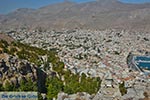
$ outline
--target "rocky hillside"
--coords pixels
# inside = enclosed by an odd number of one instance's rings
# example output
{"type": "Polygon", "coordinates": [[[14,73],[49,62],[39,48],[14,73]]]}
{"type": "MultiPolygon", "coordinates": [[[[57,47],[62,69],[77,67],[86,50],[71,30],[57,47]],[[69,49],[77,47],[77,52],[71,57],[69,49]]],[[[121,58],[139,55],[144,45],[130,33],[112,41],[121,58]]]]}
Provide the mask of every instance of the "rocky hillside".
{"type": "Polygon", "coordinates": [[[37,91],[37,66],[34,64],[24,59],[20,59],[17,55],[18,50],[21,49],[14,45],[10,44],[8,44],[6,40],[5,42],[3,37],[3,40],[0,41],[0,91],[37,91]]]}
{"type": "MultiPolygon", "coordinates": [[[[85,74],[79,75],[79,73],[75,74],[74,74],[69,70],[67,69],[62,61],[61,62],[58,56],[57,57],[57,52],[54,50],[45,50],[35,47],[30,46],[26,44],[23,44],[19,42],[15,41],[8,44],[8,42],[3,39],[4,40],[0,40],[0,91],[38,91],[39,94],[45,94],[48,100],[52,100],[53,98],[57,98],[58,93],[63,92],[67,93],[68,94],[74,94],[80,92],[85,92],[93,95],[88,95],[92,98],[95,93],[96,94],[100,87],[101,81],[99,77],[86,77],[86,75],[85,74]]],[[[40,99],[38,100],[44,100],[42,99],[38,98],[40,99]]]]}
{"type": "Polygon", "coordinates": [[[0,40],[5,40],[9,43],[13,42],[14,40],[14,39],[7,35],[0,33],[0,40]]]}
{"type": "Polygon", "coordinates": [[[5,54],[0,54],[0,85],[2,86],[0,90],[11,91],[37,91],[37,70],[36,66],[25,60],[19,60],[18,58],[5,54]]]}
{"type": "Polygon", "coordinates": [[[0,18],[0,29],[21,28],[28,28],[32,29],[33,28],[37,28],[41,27],[45,29],[55,29],[70,28],[68,29],[74,28],[95,29],[116,28],[122,28],[136,30],[149,31],[150,23],[150,5],[149,3],[141,4],[133,4],[123,3],[119,1],[115,0],[98,0],[96,1],[78,4],[73,2],[66,1],[66,2],[49,5],[38,9],[29,9],[25,8],[19,9],[15,11],[5,15],[1,15],[0,18]]]}

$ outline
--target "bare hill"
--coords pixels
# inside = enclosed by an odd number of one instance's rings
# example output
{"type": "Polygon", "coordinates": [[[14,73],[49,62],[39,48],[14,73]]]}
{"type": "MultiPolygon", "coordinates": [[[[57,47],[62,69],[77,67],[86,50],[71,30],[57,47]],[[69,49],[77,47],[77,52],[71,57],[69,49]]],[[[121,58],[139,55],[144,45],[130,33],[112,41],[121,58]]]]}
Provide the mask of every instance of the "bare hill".
{"type": "Polygon", "coordinates": [[[68,29],[77,28],[95,29],[116,28],[120,28],[138,30],[146,31],[150,31],[149,26],[150,28],[150,3],[140,4],[133,4],[123,3],[119,1],[115,0],[98,0],[96,1],[78,4],[73,2],[66,2],[54,4],[37,9],[29,9],[25,8],[23,9],[19,9],[14,12],[10,13],[6,15],[1,15],[0,18],[0,29],[4,29],[9,28],[7,29],[14,28],[19,28],[25,27],[34,28],[41,27],[47,29],[55,29],[70,28],[68,29]]]}

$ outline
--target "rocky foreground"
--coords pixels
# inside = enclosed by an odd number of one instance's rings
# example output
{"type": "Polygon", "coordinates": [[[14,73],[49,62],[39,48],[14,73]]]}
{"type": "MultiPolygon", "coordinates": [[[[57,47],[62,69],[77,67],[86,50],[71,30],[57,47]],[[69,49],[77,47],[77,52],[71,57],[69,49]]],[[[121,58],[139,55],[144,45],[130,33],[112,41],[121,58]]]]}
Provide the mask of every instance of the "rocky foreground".
{"type": "MultiPolygon", "coordinates": [[[[30,82],[28,81],[32,82],[32,84],[36,83],[37,79],[37,70],[36,66],[25,60],[21,60],[15,57],[11,56],[7,54],[0,54],[0,79],[1,83],[5,90],[5,87],[7,91],[7,85],[9,84],[10,86],[14,86],[15,88],[20,87],[20,86],[22,83],[23,82],[30,82]]],[[[30,89],[32,90],[31,87],[30,89]]]]}

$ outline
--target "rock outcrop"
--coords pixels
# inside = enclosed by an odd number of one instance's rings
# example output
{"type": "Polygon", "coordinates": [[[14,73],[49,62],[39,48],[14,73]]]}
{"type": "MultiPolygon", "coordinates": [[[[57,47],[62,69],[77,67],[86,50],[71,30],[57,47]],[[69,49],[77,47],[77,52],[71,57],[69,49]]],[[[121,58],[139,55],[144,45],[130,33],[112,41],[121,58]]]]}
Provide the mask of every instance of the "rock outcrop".
{"type": "Polygon", "coordinates": [[[8,81],[15,86],[18,86],[23,79],[24,81],[28,79],[30,79],[34,82],[35,81],[37,81],[37,68],[34,66],[36,65],[34,65],[29,62],[25,60],[21,60],[13,56],[11,56],[7,54],[0,54],[5,56],[4,57],[3,59],[1,56],[0,61],[0,79],[3,83],[4,86],[5,84],[5,82],[8,81]]]}

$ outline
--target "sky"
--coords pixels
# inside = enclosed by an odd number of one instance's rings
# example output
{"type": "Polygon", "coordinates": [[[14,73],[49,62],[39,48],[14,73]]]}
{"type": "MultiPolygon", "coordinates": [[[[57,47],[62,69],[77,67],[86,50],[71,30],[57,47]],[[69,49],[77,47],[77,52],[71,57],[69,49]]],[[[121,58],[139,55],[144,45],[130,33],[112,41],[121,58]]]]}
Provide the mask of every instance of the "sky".
{"type": "MultiPolygon", "coordinates": [[[[6,14],[15,10],[19,8],[36,8],[34,9],[38,8],[51,4],[65,1],[63,0],[0,0],[0,14],[6,14]]],[[[120,0],[120,1],[128,3],[137,3],[150,2],[150,0],[120,0]]],[[[72,1],[79,3],[91,1],[95,1],[93,0],[69,0],[72,1]]]]}

